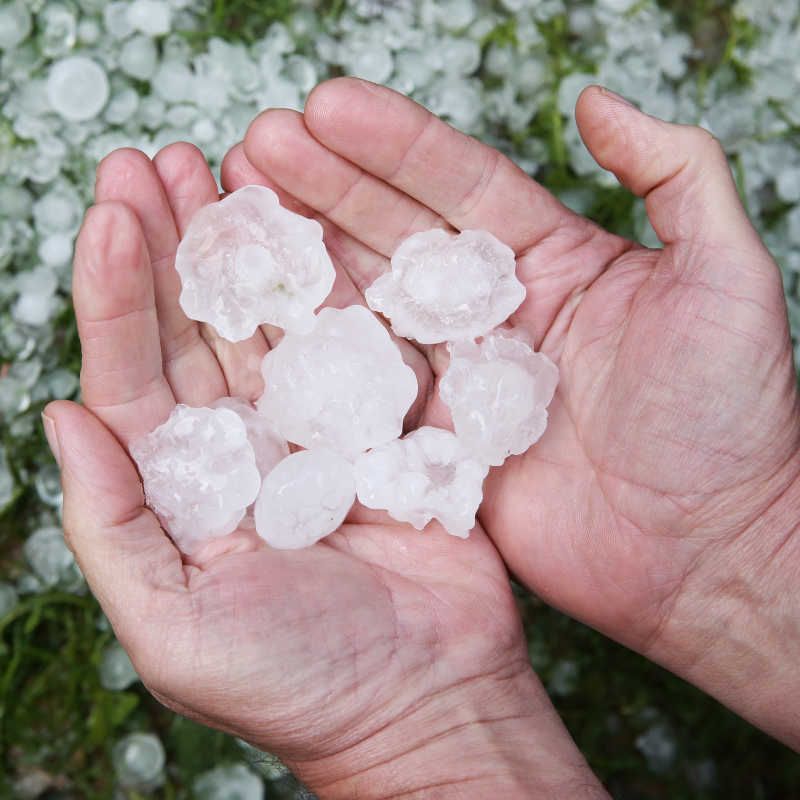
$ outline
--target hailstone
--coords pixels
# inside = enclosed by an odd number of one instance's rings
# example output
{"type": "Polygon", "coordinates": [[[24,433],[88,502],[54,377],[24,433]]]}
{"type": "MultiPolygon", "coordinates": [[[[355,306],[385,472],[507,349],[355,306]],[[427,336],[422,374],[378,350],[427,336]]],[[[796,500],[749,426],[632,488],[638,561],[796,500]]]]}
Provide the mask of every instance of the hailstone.
{"type": "Polygon", "coordinates": [[[475,338],[484,334],[504,321],[519,307],[526,295],[525,288],[515,276],[515,253],[488,231],[472,230],[453,235],[439,228],[412,235],[400,245],[391,260],[392,271],[375,280],[365,294],[368,306],[390,318],[393,330],[397,335],[415,339],[422,344],[427,344],[475,338]]]}
{"type": "Polygon", "coordinates": [[[246,509],[257,497],[261,483],[252,445],[248,442],[246,427],[239,415],[228,409],[193,408],[179,403],[164,424],[133,442],[129,452],[137,465],[143,481],[146,501],[180,550],[188,554],[196,553],[211,539],[225,535],[235,530],[245,514],[246,509]]]}
{"type": "Polygon", "coordinates": [[[255,505],[255,517],[256,533],[275,549],[297,549],[310,546],[334,531],[340,526],[355,500],[355,485],[352,463],[330,450],[316,449],[294,453],[279,463],[267,476],[263,483],[255,505]]]}
{"type": "Polygon", "coordinates": [[[410,523],[420,530],[433,518],[438,519],[450,534],[466,539],[475,523],[475,515],[482,499],[482,482],[488,472],[488,466],[467,450],[454,434],[442,429],[424,426],[400,439],[392,441],[359,456],[354,465],[357,495],[362,505],[375,509],[384,509],[396,520],[410,523]]]}
{"type": "Polygon", "coordinates": [[[532,351],[533,338],[522,326],[509,331],[497,330],[487,334],[479,345],[473,341],[455,342],[450,347],[450,365],[440,384],[440,397],[451,411],[456,434],[465,445],[490,465],[501,465],[508,455],[524,453],[544,432],[547,422],[546,408],[552,399],[559,379],[558,368],[545,355],[532,351]]]}
{"type": "Polygon", "coordinates": [[[269,323],[299,334],[311,332],[315,323],[314,311],[330,293],[335,277],[334,267],[322,241],[322,228],[320,224],[281,207],[276,194],[264,186],[245,186],[220,201],[202,207],[194,216],[177,250],[175,265],[182,282],[180,305],[189,318],[210,323],[223,338],[236,342],[252,336],[260,324],[269,323]]]}
{"type": "Polygon", "coordinates": [[[384,444],[400,435],[404,417],[417,396],[418,388],[414,371],[404,363],[399,348],[393,343],[387,330],[370,311],[362,306],[351,306],[344,309],[325,308],[320,311],[316,328],[308,335],[287,333],[277,347],[266,355],[262,363],[265,391],[257,405],[259,413],[274,421],[283,436],[291,442],[307,448],[328,448],[351,460],[369,448],[384,444]]]}

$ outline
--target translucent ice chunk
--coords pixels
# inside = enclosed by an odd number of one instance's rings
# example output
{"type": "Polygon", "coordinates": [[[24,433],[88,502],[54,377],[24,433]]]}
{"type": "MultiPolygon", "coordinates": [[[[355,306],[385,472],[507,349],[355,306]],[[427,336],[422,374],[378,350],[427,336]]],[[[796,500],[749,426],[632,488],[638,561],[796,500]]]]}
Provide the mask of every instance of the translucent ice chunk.
{"type": "Polygon", "coordinates": [[[47,81],[47,94],[54,111],[67,121],[86,121],[94,118],[101,112],[109,98],[109,83],[105,70],[95,61],[85,56],[70,56],[53,63],[47,81]]]}
{"type": "Polygon", "coordinates": [[[309,335],[286,334],[278,346],[267,354],[262,363],[266,391],[258,402],[258,412],[274,421],[283,435],[290,441],[308,448],[329,448],[351,460],[366,449],[380,445],[400,435],[404,416],[417,396],[418,386],[413,370],[403,363],[400,351],[378,319],[363,306],[351,306],[342,310],[325,308],[320,311],[316,327],[309,335]]]}
{"type": "Polygon", "coordinates": [[[440,398],[450,408],[457,436],[466,446],[491,465],[501,465],[508,455],[524,453],[544,432],[547,422],[546,407],[552,399],[559,377],[558,368],[545,355],[532,351],[532,339],[522,327],[508,331],[492,331],[484,337],[480,346],[473,341],[458,342],[451,346],[451,360],[447,372],[440,382],[440,398]]]}
{"type": "Polygon", "coordinates": [[[138,676],[127,653],[118,641],[114,641],[104,649],[98,669],[100,683],[103,688],[112,691],[123,691],[139,680],[138,676]]]}
{"type": "Polygon", "coordinates": [[[352,463],[330,450],[317,449],[297,452],[280,462],[267,476],[263,483],[255,505],[256,532],[271,546],[277,549],[297,549],[310,546],[334,531],[340,526],[355,500],[355,485],[352,463]]]}
{"type": "Polygon", "coordinates": [[[394,333],[426,344],[475,338],[484,334],[504,321],[517,309],[525,297],[526,291],[515,275],[515,258],[512,250],[487,231],[470,230],[454,235],[440,229],[415,234],[403,242],[393,256],[391,272],[379,277],[365,293],[369,307],[390,317],[394,333]]]}
{"type": "Polygon", "coordinates": [[[247,440],[246,428],[238,414],[226,409],[192,408],[180,403],[171,414],[169,420],[154,431],[134,441],[129,452],[139,468],[147,501],[177,545],[185,553],[196,553],[207,541],[234,531],[257,495],[261,483],[252,446],[247,440]]]}
{"type": "Polygon", "coordinates": [[[321,225],[281,207],[276,194],[266,187],[248,186],[238,190],[223,200],[201,208],[193,218],[178,248],[175,264],[182,281],[181,306],[190,318],[211,323],[222,336],[234,342],[250,337],[261,323],[270,323],[296,333],[308,333],[315,325],[314,309],[329,295],[335,276],[335,270],[323,243],[321,225]]]}
{"type": "Polygon", "coordinates": [[[192,796],[196,800],[264,800],[264,784],[262,779],[243,764],[221,766],[201,774],[194,780],[192,796]]]}
{"type": "Polygon", "coordinates": [[[438,519],[450,534],[466,539],[475,523],[475,515],[482,498],[482,483],[489,468],[465,448],[454,434],[441,429],[424,426],[406,436],[365,453],[356,459],[354,467],[358,499],[365,506],[375,509],[384,509],[396,520],[410,523],[420,530],[433,518],[438,519]]]}
{"type": "Polygon", "coordinates": [[[353,42],[347,49],[345,53],[347,73],[352,76],[368,80],[377,83],[383,83],[391,76],[394,66],[392,54],[390,50],[381,44],[377,43],[369,43],[353,42]]]}
{"type": "Polygon", "coordinates": [[[225,408],[235,412],[239,415],[245,425],[248,440],[254,449],[255,463],[262,480],[278,463],[289,455],[289,450],[287,441],[280,433],[274,422],[258,414],[254,407],[244,397],[222,397],[210,404],[212,409],[225,408]]]}
{"type": "Polygon", "coordinates": [[[120,69],[126,74],[139,80],[146,81],[152,78],[156,70],[158,54],[156,44],[151,38],[141,35],[137,35],[126,41],[122,48],[119,59],[120,69]]]}
{"type": "Polygon", "coordinates": [[[112,754],[112,758],[120,784],[129,787],[151,784],[158,781],[166,762],[166,756],[164,748],[160,740],[155,734],[134,732],[120,739],[114,747],[112,754]]]}
{"type": "Polygon", "coordinates": [[[161,36],[169,33],[171,26],[171,10],[169,4],[163,0],[135,0],[127,7],[127,20],[134,29],[149,36],[161,36]]]}
{"type": "Polygon", "coordinates": [[[46,588],[60,586],[71,591],[83,582],[83,577],[71,552],[64,541],[63,531],[59,527],[47,526],[36,530],[25,542],[22,548],[31,567],[46,588]]]}
{"type": "Polygon", "coordinates": [[[20,0],[12,0],[12,2],[4,3],[0,8],[0,49],[9,50],[24,41],[32,31],[32,17],[24,1],[20,0]]]}

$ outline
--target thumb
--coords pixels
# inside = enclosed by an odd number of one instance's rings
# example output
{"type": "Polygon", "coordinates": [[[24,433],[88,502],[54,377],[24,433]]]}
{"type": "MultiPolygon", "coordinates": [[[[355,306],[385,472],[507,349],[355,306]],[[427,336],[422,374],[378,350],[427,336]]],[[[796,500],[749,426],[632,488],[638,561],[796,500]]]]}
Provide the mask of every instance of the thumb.
{"type": "Polygon", "coordinates": [[[127,631],[126,621],[141,621],[153,603],[158,589],[185,589],[186,580],[180,555],[160,526],[154,514],[143,507],[143,490],[135,467],[118,441],[92,413],[78,404],[66,401],[49,403],[43,414],[45,432],[60,465],[64,500],[63,526],[66,540],[91,588],[118,633],[127,631]]]}
{"type": "Polygon", "coordinates": [[[777,272],[777,268],[746,215],[722,147],[712,134],[699,127],[668,123],[647,115],[614,93],[593,85],[582,92],[576,105],[576,119],[581,136],[587,148],[600,166],[614,173],[620,183],[645,201],[648,217],[660,240],[666,244],[685,245],[695,248],[706,245],[732,252],[746,252],[751,259],[755,254],[764,268],[777,272]]]}

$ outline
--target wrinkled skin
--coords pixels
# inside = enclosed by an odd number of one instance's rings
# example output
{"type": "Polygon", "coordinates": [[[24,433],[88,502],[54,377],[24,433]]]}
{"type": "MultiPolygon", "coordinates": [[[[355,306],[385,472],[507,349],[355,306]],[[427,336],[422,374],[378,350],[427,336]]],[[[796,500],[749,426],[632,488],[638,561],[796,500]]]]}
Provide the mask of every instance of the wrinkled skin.
{"type": "MultiPolygon", "coordinates": [[[[480,796],[484,779],[502,796],[519,797],[521,785],[554,797],[579,784],[572,796],[605,797],[569,739],[530,668],[506,571],[551,603],[689,677],[717,633],[696,622],[711,597],[725,608],[731,561],[762,577],[746,582],[750,593],[794,551],[779,507],[798,477],[798,403],[780,274],[741,208],[723,153],[706,132],[656,121],[594,87],[583,93],[576,111],[581,132],[593,156],[645,201],[664,250],[646,250],[575,215],[497,152],[455,131],[406,98],[362,81],[338,78],[314,90],[303,114],[279,109],[263,113],[223,164],[225,190],[256,183],[276,189],[284,206],[320,220],[338,275],[328,306],[357,304],[404,237],[432,227],[489,230],[514,249],[527,298],[510,321],[534,325],[538,346],[562,371],[547,431],[531,450],[490,471],[478,525],[466,542],[447,536],[435,522],[421,533],[357,505],[340,531],[306,551],[279,552],[242,530],[183,560],[142,503],[141,488],[124,448],[134,437],[164,421],[177,401],[201,407],[226,394],[256,398],[263,389],[256,365],[281,334],[269,327],[235,346],[184,316],[176,300],[181,288],[173,266],[176,243],[197,208],[217,199],[215,184],[197,149],[173,144],[151,162],[136,151],[115,152],[100,166],[96,200],[78,240],[74,291],[84,356],[82,382],[85,410],[67,402],[49,405],[62,458],[67,539],[147,687],[167,705],[281,755],[320,796],[397,796],[455,780],[463,796],[480,796]],[[464,760],[454,772],[448,741],[464,760]],[[763,534],[769,513],[779,521],[763,534]]],[[[421,387],[405,426],[452,426],[436,387],[447,366],[446,348],[398,342],[421,387]]],[[[785,739],[787,732],[754,719],[785,739]]]]}

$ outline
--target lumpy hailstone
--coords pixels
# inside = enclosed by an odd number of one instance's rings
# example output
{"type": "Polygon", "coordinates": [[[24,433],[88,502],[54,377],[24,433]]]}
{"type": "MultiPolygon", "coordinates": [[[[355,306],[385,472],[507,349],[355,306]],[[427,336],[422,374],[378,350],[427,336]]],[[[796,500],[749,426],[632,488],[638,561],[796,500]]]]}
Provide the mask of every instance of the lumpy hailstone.
{"type": "Polygon", "coordinates": [[[188,554],[195,553],[209,540],[233,532],[244,517],[246,508],[256,499],[261,483],[252,445],[248,442],[245,424],[238,414],[228,409],[193,408],[180,404],[174,410],[167,421],[155,430],[132,443],[130,450],[142,476],[146,500],[181,551],[188,554]]]}
{"type": "Polygon", "coordinates": [[[303,336],[287,333],[277,347],[266,355],[262,363],[265,392],[258,402],[258,412],[276,423],[282,435],[291,442],[307,448],[325,448],[333,450],[351,461],[367,449],[378,446],[400,435],[404,417],[417,396],[418,386],[414,371],[404,363],[399,348],[391,340],[389,333],[373,314],[362,306],[351,306],[344,309],[324,308],[319,312],[317,325],[311,333],[303,336]]]}
{"type": "Polygon", "coordinates": [[[299,451],[280,462],[264,480],[255,505],[256,533],[275,549],[296,549],[310,546],[334,531],[340,526],[355,500],[355,483],[352,464],[340,455],[325,449],[299,451]]]}
{"type": "Polygon", "coordinates": [[[189,318],[210,323],[222,337],[234,342],[251,337],[261,323],[269,323],[294,333],[309,333],[315,325],[314,309],[329,295],[335,276],[335,270],[322,241],[322,229],[319,223],[282,208],[275,193],[266,187],[248,186],[236,191],[223,200],[203,207],[194,216],[177,250],[176,267],[182,282],[180,304],[189,318]]]}
{"type": "Polygon", "coordinates": [[[552,399],[559,379],[558,368],[545,355],[532,351],[533,338],[522,326],[509,331],[496,330],[486,335],[480,345],[472,341],[453,343],[450,348],[451,359],[447,372],[440,382],[440,397],[451,411],[456,434],[464,444],[490,465],[501,465],[508,455],[524,453],[544,432],[547,422],[546,408],[552,399]]]}
{"type": "Polygon", "coordinates": [[[375,509],[384,509],[396,520],[410,523],[420,530],[434,517],[440,521],[448,533],[466,539],[475,523],[475,515],[482,499],[482,483],[489,468],[466,449],[454,434],[441,429],[424,426],[406,436],[365,453],[356,459],[354,467],[358,500],[365,506],[375,509]]]}
{"type": "Polygon", "coordinates": [[[469,339],[481,336],[507,319],[520,306],[527,291],[515,277],[515,253],[489,232],[472,230],[453,235],[439,228],[412,235],[400,245],[391,260],[391,272],[379,277],[365,293],[369,307],[390,318],[393,330],[397,335],[415,339],[424,344],[469,339]]]}

